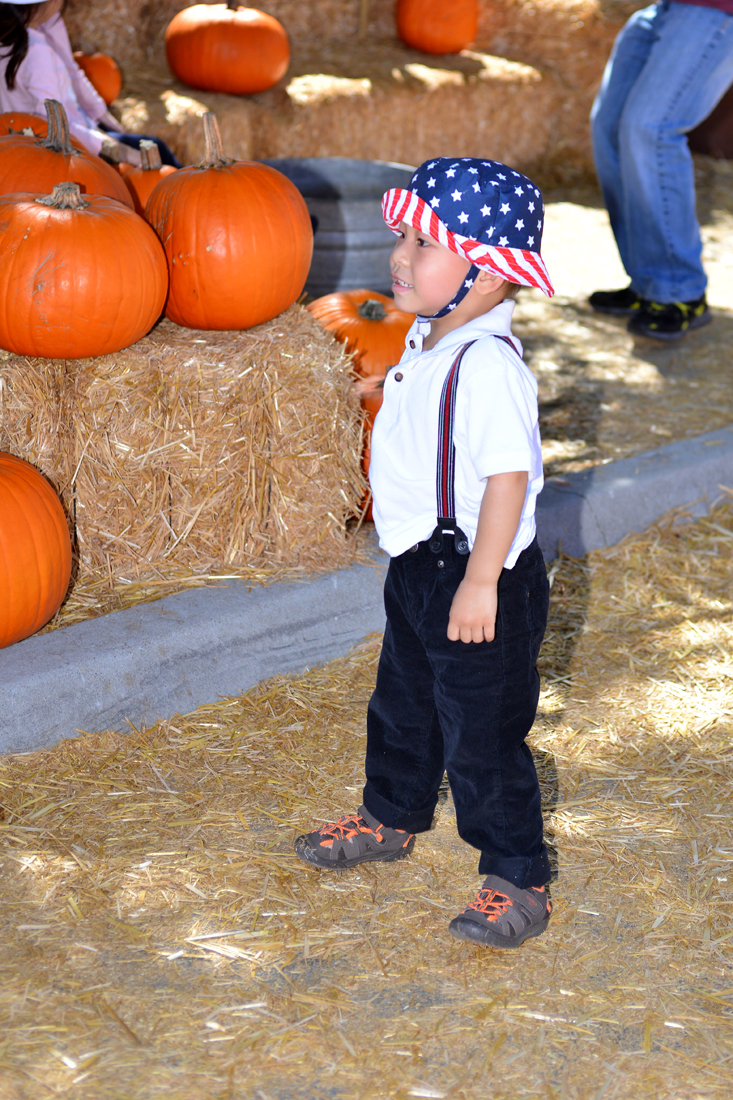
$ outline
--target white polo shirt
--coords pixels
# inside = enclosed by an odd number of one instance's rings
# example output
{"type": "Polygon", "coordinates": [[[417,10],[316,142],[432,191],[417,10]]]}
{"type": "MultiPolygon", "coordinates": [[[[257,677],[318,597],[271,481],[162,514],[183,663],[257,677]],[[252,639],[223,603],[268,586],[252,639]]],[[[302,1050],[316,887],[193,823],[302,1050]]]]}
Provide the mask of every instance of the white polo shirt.
{"type": "Polygon", "coordinates": [[[444,381],[460,348],[472,339],[477,341],[464,355],[458,380],[454,430],[456,519],[473,547],[486,478],[501,472],[528,471],[528,486],[520,524],[504,565],[510,569],[535,536],[535,503],[543,482],[536,379],[507,343],[492,334],[510,336],[521,353],[521,344],[511,333],[510,324],[515,302],[507,299],[483,316],[446,335],[430,351],[422,351],[423,338],[414,324],[408,332],[400,365],[386,376],[382,406],[376,417],[371,442],[370,482],[373,492],[373,517],[381,546],[391,557],[401,554],[420,541],[428,539],[437,523],[436,478],[440,399],[444,381]]]}

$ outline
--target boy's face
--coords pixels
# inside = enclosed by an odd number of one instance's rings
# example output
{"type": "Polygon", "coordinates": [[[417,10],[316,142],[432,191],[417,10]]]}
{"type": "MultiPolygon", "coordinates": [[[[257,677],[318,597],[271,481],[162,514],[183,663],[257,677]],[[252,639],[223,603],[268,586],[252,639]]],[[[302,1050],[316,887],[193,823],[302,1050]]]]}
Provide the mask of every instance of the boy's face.
{"type": "Polygon", "coordinates": [[[440,310],[454,297],[470,269],[469,262],[420,231],[401,221],[399,239],[392,251],[390,259],[390,268],[393,280],[392,288],[396,306],[406,312],[431,316],[440,310]]]}

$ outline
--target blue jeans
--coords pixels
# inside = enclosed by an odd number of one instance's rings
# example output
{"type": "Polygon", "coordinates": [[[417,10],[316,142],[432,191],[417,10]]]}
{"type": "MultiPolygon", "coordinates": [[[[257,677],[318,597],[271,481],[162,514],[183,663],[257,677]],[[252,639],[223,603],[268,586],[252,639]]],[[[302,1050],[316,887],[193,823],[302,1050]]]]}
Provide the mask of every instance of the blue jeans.
{"type": "Polygon", "coordinates": [[[545,885],[551,874],[543,833],[540,791],[532,754],[525,740],[535,718],[540,686],[536,662],[547,619],[549,588],[544,561],[536,541],[521,553],[513,568],[503,570],[498,581],[498,608],[494,641],[468,644],[447,639],[450,602],[465,573],[468,557],[457,553],[449,536],[440,554],[432,553],[427,541],[391,560],[384,590],[387,621],[376,684],[368,709],[364,805],[382,824],[414,833],[430,830],[444,769],[449,777],[460,837],[481,851],[479,874],[494,874],[522,888],[545,885]]]}
{"type": "Polygon", "coordinates": [[[711,8],[665,0],[633,14],[616,39],[591,116],[596,168],[620,255],[634,290],[643,297],[664,303],[695,300],[703,295],[708,282],[701,263],[702,246],[695,208],[694,169],[685,134],[705,119],[733,82],[733,16],[711,8]]]}

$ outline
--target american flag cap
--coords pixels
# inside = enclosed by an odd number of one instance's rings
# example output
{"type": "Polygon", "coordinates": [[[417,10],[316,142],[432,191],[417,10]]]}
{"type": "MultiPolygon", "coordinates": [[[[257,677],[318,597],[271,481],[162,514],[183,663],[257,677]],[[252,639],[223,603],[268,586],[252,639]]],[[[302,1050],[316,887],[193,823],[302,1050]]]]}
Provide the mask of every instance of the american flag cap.
{"type": "Polygon", "coordinates": [[[401,221],[421,231],[464,258],[477,268],[491,271],[514,283],[540,288],[548,297],[554,296],[554,289],[540,252],[544,213],[541,191],[524,175],[500,162],[473,158],[450,158],[440,157],[423,163],[414,173],[409,188],[396,188],[385,192],[382,201],[383,217],[389,228],[397,234],[401,221]]]}

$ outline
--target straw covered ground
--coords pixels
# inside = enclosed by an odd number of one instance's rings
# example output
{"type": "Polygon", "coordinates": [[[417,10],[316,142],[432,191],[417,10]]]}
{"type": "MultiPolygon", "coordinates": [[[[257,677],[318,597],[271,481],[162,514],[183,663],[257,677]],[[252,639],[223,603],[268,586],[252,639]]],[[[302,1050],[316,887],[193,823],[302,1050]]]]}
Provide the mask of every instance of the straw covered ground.
{"type": "Polygon", "coordinates": [[[731,678],[733,503],[692,525],[662,525],[586,559],[553,563],[551,624],[542,655],[543,695],[532,743],[543,786],[548,833],[555,852],[554,913],[547,935],[506,954],[458,943],[447,936],[446,923],[477,887],[475,854],[456,838],[450,797],[440,805],[435,830],[421,837],[409,862],[331,876],[298,865],[290,849],[297,832],[360,801],[364,711],[375,675],[378,639],[303,677],[273,679],[250,693],[128,735],[85,735],[49,751],[1,760],[0,898],[0,1096],[5,1100],[60,1096],[75,1100],[210,1100],[396,1100],[407,1097],[514,1100],[721,1100],[733,1090],[733,844],[730,782],[733,691],[731,678]]]}
{"type": "Polygon", "coordinates": [[[351,389],[352,365],[337,342],[299,305],[274,320],[246,332],[197,332],[162,321],[147,337],[121,353],[88,360],[53,361],[0,353],[0,446],[36,464],[58,489],[75,536],[77,605],[93,593],[92,610],[110,609],[124,588],[155,590],[233,573],[254,579],[333,568],[354,560],[355,542],[347,536],[346,521],[358,509],[363,490],[360,462],[360,409],[351,389]]]}

